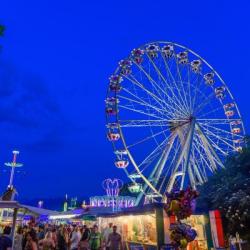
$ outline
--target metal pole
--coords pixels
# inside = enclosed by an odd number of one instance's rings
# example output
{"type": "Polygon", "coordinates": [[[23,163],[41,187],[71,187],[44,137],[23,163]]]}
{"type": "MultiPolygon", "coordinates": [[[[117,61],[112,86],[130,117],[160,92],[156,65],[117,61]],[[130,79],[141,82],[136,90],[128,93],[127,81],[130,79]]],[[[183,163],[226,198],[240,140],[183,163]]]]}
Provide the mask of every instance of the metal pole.
{"type": "Polygon", "coordinates": [[[12,245],[12,250],[16,250],[14,249],[15,235],[16,222],[17,216],[18,208],[14,208],[13,215],[12,232],[11,230],[12,245]]]}

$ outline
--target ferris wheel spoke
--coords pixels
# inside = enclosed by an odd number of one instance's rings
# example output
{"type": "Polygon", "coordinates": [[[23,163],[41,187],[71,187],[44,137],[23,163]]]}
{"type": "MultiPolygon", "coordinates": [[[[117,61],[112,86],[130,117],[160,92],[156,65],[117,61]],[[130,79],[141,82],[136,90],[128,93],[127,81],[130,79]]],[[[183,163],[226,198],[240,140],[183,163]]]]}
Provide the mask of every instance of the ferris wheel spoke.
{"type": "MultiPolygon", "coordinates": [[[[208,139],[214,148],[215,148],[221,153],[222,153],[223,156],[228,156],[228,153],[226,152],[220,147],[208,136],[207,137],[208,139]]],[[[221,143],[223,143],[233,150],[235,150],[235,149],[232,145],[228,143],[224,140],[223,140],[219,137],[214,134],[213,134],[209,132],[208,132],[207,136],[208,135],[212,136],[221,141],[221,143]]]]}
{"type": "Polygon", "coordinates": [[[132,107],[130,107],[123,105],[119,105],[119,108],[121,108],[132,111],[138,113],[148,116],[153,117],[159,119],[163,119],[163,118],[155,114],[149,113],[147,113],[142,110],[136,109],[132,107]]]}
{"type": "MultiPolygon", "coordinates": [[[[153,78],[149,75],[143,67],[138,64],[135,63],[136,66],[137,64],[137,66],[144,74],[147,78],[154,88],[158,93],[160,97],[160,98],[164,98],[164,96],[168,98],[166,99],[172,100],[172,99],[168,94],[167,92],[162,89],[164,88],[160,88],[153,78]],[[159,93],[161,92],[163,95],[163,96],[159,93]]],[[[178,104],[178,107],[181,111],[185,113],[184,109],[181,107],[184,105],[180,106],[178,104]]],[[[174,103],[177,105],[178,100],[183,97],[179,97],[181,98],[174,100],[174,103]]],[[[165,104],[167,103],[165,102],[164,102],[165,104]]]]}
{"type": "MultiPolygon", "coordinates": [[[[206,105],[210,103],[212,98],[214,98],[214,93],[211,93],[209,96],[205,97],[205,101],[203,100],[202,102],[201,100],[201,104],[197,106],[194,110],[194,113],[198,116],[199,116],[199,112],[206,107],[206,105]]],[[[204,117],[204,115],[201,116],[204,117]]]]}
{"type": "Polygon", "coordinates": [[[208,129],[207,125],[201,125],[201,127],[207,135],[210,135],[215,137],[225,143],[233,143],[233,139],[231,135],[227,133],[229,131],[225,131],[226,133],[221,132],[223,131],[212,130],[215,128],[213,127],[209,127],[208,129]]]}
{"type": "MultiPolygon", "coordinates": [[[[176,53],[174,57],[175,58],[175,62],[177,67],[176,66],[178,77],[179,75],[180,84],[184,98],[184,103],[186,108],[189,112],[190,114],[191,112],[191,110],[189,110],[189,107],[186,95],[187,95],[187,91],[185,91],[184,86],[184,85],[181,73],[180,67],[178,61],[176,53]]],[[[185,67],[183,64],[183,68],[185,67]]]]}
{"type": "Polygon", "coordinates": [[[120,127],[124,128],[125,127],[149,127],[147,126],[154,127],[164,127],[169,126],[170,123],[175,122],[186,122],[186,120],[172,119],[164,119],[160,120],[119,120],[120,124],[120,127]]]}
{"type": "Polygon", "coordinates": [[[152,105],[153,104],[150,104],[136,95],[129,91],[128,89],[124,88],[123,89],[124,91],[131,95],[135,98],[139,100],[140,101],[134,100],[132,99],[121,95],[117,95],[132,102],[135,102],[144,106],[150,107],[165,115],[168,114],[170,115],[174,113],[174,112],[179,113],[179,110],[174,109],[174,107],[170,105],[167,105],[167,108],[169,109],[164,108],[164,110],[161,106],[160,108],[152,105]]]}
{"type": "Polygon", "coordinates": [[[209,124],[214,125],[230,125],[230,123],[234,121],[235,122],[241,122],[241,119],[229,119],[227,118],[225,119],[221,118],[223,119],[209,118],[202,118],[204,119],[197,118],[196,121],[201,125],[205,125],[209,124]]]}
{"type": "MultiPolygon", "coordinates": [[[[165,114],[166,116],[166,112],[160,108],[159,108],[148,103],[138,98],[136,98],[140,100],[140,101],[133,99],[129,98],[119,94],[118,97],[119,99],[123,99],[128,101],[132,103],[139,104],[140,106],[144,106],[144,107],[152,109],[160,114],[164,116],[165,114]]],[[[128,91],[124,89],[126,92],[130,92],[128,91]]]]}
{"type": "Polygon", "coordinates": [[[228,146],[228,148],[232,149],[230,150],[236,151],[236,148],[232,145],[234,145],[233,140],[231,140],[227,138],[224,137],[222,140],[222,136],[219,136],[208,130],[205,133],[208,135],[208,138],[210,141],[214,146],[215,147],[222,153],[223,153],[224,156],[226,156],[229,154],[225,152],[216,144],[215,144],[211,138],[209,138],[209,136],[211,136],[220,141],[220,143],[224,143],[223,144],[228,146]]]}
{"type": "Polygon", "coordinates": [[[168,128],[166,129],[161,131],[153,134],[142,139],[141,140],[127,146],[127,148],[131,148],[144,142],[154,138],[162,134],[163,134],[169,130],[168,128]]]}
{"type": "MultiPolygon", "coordinates": [[[[242,138],[243,140],[244,136],[237,134],[235,134],[226,130],[224,130],[220,128],[213,126],[212,126],[208,124],[206,124],[207,127],[209,127],[205,129],[208,130],[210,127],[210,129],[214,129],[215,130],[219,133],[225,134],[224,135],[224,139],[227,134],[227,136],[231,135],[229,136],[234,137],[242,138]]],[[[204,129],[205,126],[201,124],[201,125],[204,129]]]]}
{"type": "Polygon", "coordinates": [[[185,106],[184,101],[182,98],[182,95],[178,86],[177,85],[176,80],[173,75],[166,60],[162,54],[162,52],[160,53],[164,62],[165,68],[167,72],[167,74],[170,79],[169,81],[173,83],[174,87],[174,88],[169,87],[171,88],[169,89],[173,90],[171,91],[176,98],[175,97],[176,102],[178,102],[180,106],[185,106]],[[178,96],[175,95],[174,89],[176,89],[178,93],[178,96]],[[182,100],[182,103],[179,101],[182,100]]]}
{"type": "Polygon", "coordinates": [[[170,102],[174,103],[176,106],[178,102],[178,107],[183,106],[183,103],[182,105],[179,99],[180,99],[180,98],[176,96],[176,95],[173,88],[171,86],[161,72],[155,63],[150,57],[147,52],[147,56],[150,61],[152,64],[154,68],[160,79],[162,79],[165,84],[167,88],[166,90],[166,87],[164,92],[165,94],[168,88],[171,92],[171,94],[173,98],[171,98],[168,94],[167,96],[170,102]]]}
{"type": "Polygon", "coordinates": [[[179,86],[178,86],[175,78],[172,73],[166,60],[162,53],[162,52],[160,53],[162,58],[164,62],[165,68],[169,77],[170,77],[175,87],[178,92],[178,97],[176,98],[177,102],[179,99],[182,100],[182,104],[181,105],[187,108],[185,104],[184,99],[182,97],[183,94],[181,92],[179,86]]]}
{"type": "MultiPolygon", "coordinates": [[[[227,152],[226,152],[220,147],[211,140],[212,139],[208,137],[207,139],[209,143],[211,143],[210,145],[214,148],[212,149],[216,149],[218,153],[219,153],[223,156],[226,157],[228,155],[227,152]]],[[[215,161],[220,165],[221,162],[217,159],[219,158],[214,158],[214,162],[215,161]]]]}
{"type": "Polygon", "coordinates": [[[204,114],[199,116],[199,118],[206,117],[209,115],[213,114],[219,111],[223,111],[224,113],[224,111],[223,107],[219,107],[215,108],[211,110],[208,112],[204,113],[204,114]]]}
{"type": "MultiPolygon", "coordinates": [[[[167,96],[166,94],[158,85],[154,80],[149,73],[147,73],[143,67],[138,64],[135,63],[135,64],[146,77],[147,79],[151,84],[151,85],[156,92],[157,92],[158,96],[163,102],[165,104],[166,104],[164,96],[166,97],[167,96]]],[[[134,75],[133,77],[135,78],[134,75]]],[[[131,75],[132,77],[132,74],[131,75]]]]}
{"type": "MultiPolygon", "coordinates": [[[[160,98],[150,91],[143,86],[143,84],[142,84],[135,78],[131,75],[131,77],[126,76],[127,79],[134,84],[139,87],[144,91],[151,97],[160,105],[162,109],[166,110],[166,107],[171,107],[171,105],[166,104],[166,102],[161,98],[160,98]]],[[[178,109],[178,113],[182,114],[183,113],[179,110],[178,109]]]]}
{"type": "MultiPolygon", "coordinates": [[[[162,53],[161,51],[161,56],[164,62],[165,68],[169,77],[170,77],[178,93],[178,97],[176,97],[176,100],[182,100],[182,104],[181,104],[184,108],[185,106],[186,113],[188,110],[188,106],[184,99],[185,98],[181,98],[184,96],[186,98],[185,94],[187,93],[181,93],[181,89],[180,88],[178,83],[177,85],[177,82],[171,71],[169,66],[168,63],[165,58],[162,54],[162,53]]],[[[179,74],[179,76],[181,80],[181,76],[179,74]]],[[[176,60],[174,60],[175,62],[176,65],[176,60]]],[[[178,70],[180,68],[176,69],[178,70]]],[[[176,66],[178,67],[178,65],[176,66]]]]}
{"type": "MultiPolygon", "coordinates": [[[[197,74],[197,78],[194,84],[195,84],[194,96],[191,102],[192,102],[192,110],[196,109],[195,108],[195,105],[197,98],[198,91],[201,84],[203,79],[201,75],[199,74],[197,74]]],[[[203,102],[204,101],[200,102],[203,103],[203,102]]]]}
{"type": "MultiPolygon", "coordinates": [[[[157,147],[152,150],[154,151],[150,152],[150,154],[137,166],[140,168],[145,165],[149,163],[149,162],[151,163],[154,159],[156,157],[160,154],[164,147],[167,143],[170,136],[169,134],[169,137],[165,138],[158,146],[157,144],[157,147]]],[[[142,172],[146,169],[144,168],[140,171],[142,172]]]]}
{"type": "Polygon", "coordinates": [[[189,95],[188,93],[189,99],[189,107],[190,111],[193,111],[192,102],[191,91],[191,87],[190,72],[191,74],[190,70],[190,66],[188,66],[187,69],[187,75],[188,89],[189,95]]]}

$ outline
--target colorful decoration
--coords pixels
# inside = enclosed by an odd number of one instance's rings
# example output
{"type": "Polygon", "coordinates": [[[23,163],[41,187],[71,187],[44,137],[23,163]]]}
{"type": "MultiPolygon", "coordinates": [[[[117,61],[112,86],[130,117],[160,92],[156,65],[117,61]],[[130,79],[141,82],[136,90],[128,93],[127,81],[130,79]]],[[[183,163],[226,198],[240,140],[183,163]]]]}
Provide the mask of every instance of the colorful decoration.
{"type": "Polygon", "coordinates": [[[105,191],[106,191],[106,195],[102,196],[95,196],[90,198],[90,206],[95,207],[112,207],[114,211],[115,210],[118,210],[122,208],[132,207],[135,206],[136,202],[136,198],[135,197],[127,196],[119,196],[120,189],[122,188],[123,184],[123,183],[120,179],[114,178],[116,179],[112,179],[108,178],[103,181],[102,185],[105,191]]]}
{"type": "Polygon", "coordinates": [[[195,200],[198,196],[198,192],[195,190],[190,189],[192,188],[188,188],[184,191],[185,190],[178,191],[174,191],[170,193],[166,193],[167,199],[166,210],[169,216],[174,215],[177,217],[177,220],[181,220],[191,216],[195,209],[195,200]]]}
{"type": "Polygon", "coordinates": [[[123,184],[123,181],[119,179],[116,178],[112,180],[113,179],[107,178],[109,179],[105,179],[102,184],[103,187],[106,192],[107,196],[118,196],[121,188],[122,188],[123,184]]]}
{"type": "Polygon", "coordinates": [[[222,224],[221,215],[219,210],[212,210],[214,211],[210,211],[209,214],[211,229],[212,236],[213,242],[214,247],[219,248],[223,248],[225,247],[225,243],[223,229],[222,224]]]}
{"type": "Polygon", "coordinates": [[[8,187],[11,188],[13,188],[13,183],[15,168],[20,167],[21,167],[24,165],[20,163],[17,163],[16,158],[17,160],[17,156],[19,153],[19,151],[15,150],[11,152],[13,153],[13,158],[12,162],[9,162],[5,163],[5,166],[7,166],[11,168],[11,173],[8,187]]]}
{"type": "Polygon", "coordinates": [[[186,249],[188,243],[193,241],[197,235],[196,231],[189,225],[181,222],[181,220],[185,219],[192,215],[195,209],[195,200],[198,196],[198,192],[195,190],[190,189],[192,188],[187,188],[186,190],[174,191],[170,193],[166,193],[167,199],[167,203],[165,209],[170,218],[174,216],[178,220],[172,222],[170,225],[170,232],[171,230],[170,238],[173,246],[177,249],[186,249]]]}

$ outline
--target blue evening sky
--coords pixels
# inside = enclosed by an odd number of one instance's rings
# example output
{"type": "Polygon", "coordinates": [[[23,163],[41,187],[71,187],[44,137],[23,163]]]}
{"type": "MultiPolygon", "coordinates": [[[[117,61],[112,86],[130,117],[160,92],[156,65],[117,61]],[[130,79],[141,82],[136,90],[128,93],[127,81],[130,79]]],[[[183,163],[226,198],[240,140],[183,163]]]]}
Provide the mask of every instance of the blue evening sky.
{"type": "Polygon", "coordinates": [[[126,179],[125,174],[114,167],[112,148],[105,135],[104,101],[109,77],[115,68],[119,60],[127,56],[132,49],[150,41],[163,40],[176,42],[187,46],[195,51],[208,61],[221,75],[231,90],[241,111],[247,131],[249,131],[250,85],[249,79],[250,43],[249,13],[250,5],[249,1],[167,1],[144,1],[128,0],[124,1],[40,0],[1,1],[0,8],[0,22],[6,26],[5,36],[0,40],[3,47],[0,56],[0,192],[7,186],[8,175],[4,170],[3,163],[11,159],[11,150],[17,148],[21,152],[19,160],[24,163],[23,170],[16,175],[15,181],[20,197],[57,197],[66,194],[84,196],[103,193],[101,186],[102,180],[108,177],[118,177],[126,179]]]}

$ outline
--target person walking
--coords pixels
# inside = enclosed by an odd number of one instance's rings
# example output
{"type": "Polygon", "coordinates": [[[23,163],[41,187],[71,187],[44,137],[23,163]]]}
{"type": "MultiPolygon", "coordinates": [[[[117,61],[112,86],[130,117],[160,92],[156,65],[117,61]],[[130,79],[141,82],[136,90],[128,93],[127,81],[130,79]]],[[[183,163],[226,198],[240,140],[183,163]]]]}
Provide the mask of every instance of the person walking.
{"type": "Polygon", "coordinates": [[[70,249],[73,250],[77,250],[78,248],[79,243],[81,239],[81,234],[77,226],[75,225],[74,224],[73,229],[70,240],[70,249]]]}
{"type": "Polygon", "coordinates": [[[111,223],[109,223],[107,227],[103,230],[103,243],[106,249],[107,250],[109,250],[109,246],[108,241],[109,236],[112,232],[112,228],[113,224],[111,223]]]}
{"type": "Polygon", "coordinates": [[[90,234],[89,241],[89,245],[91,250],[97,250],[102,248],[102,236],[100,232],[98,230],[98,226],[96,225],[93,226],[93,230],[90,234]]]}
{"type": "Polygon", "coordinates": [[[63,227],[60,227],[58,232],[57,239],[57,249],[60,250],[68,250],[68,246],[69,240],[68,232],[66,228],[62,226],[63,227]]]}
{"type": "Polygon", "coordinates": [[[83,227],[83,231],[81,241],[80,239],[78,250],[88,250],[89,248],[89,242],[90,232],[89,228],[85,225],[83,227]]]}
{"type": "Polygon", "coordinates": [[[15,236],[14,247],[15,250],[22,250],[23,248],[22,249],[23,235],[23,231],[22,227],[19,227],[17,230],[17,232],[15,236]]]}
{"type": "Polygon", "coordinates": [[[122,249],[122,245],[121,236],[118,232],[117,234],[117,226],[114,225],[113,228],[113,232],[110,234],[109,235],[108,240],[109,250],[120,250],[122,249]]]}
{"type": "Polygon", "coordinates": [[[12,240],[10,238],[11,231],[11,227],[7,226],[3,229],[3,233],[0,237],[0,250],[12,250],[12,240]]]}
{"type": "Polygon", "coordinates": [[[51,233],[50,231],[46,233],[45,238],[39,241],[39,245],[41,245],[41,250],[54,250],[56,246],[55,242],[54,241],[52,235],[52,231],[51,233]]]}
{"type": "Polygon", "coordinates": [[[25,248],[23,249],[28,250],[38,250],[37,242],[36,233],[34,229],[30,229],[32,230],[28,232],[27,235],[27,240],[25,246],[25,248]]]}

